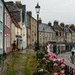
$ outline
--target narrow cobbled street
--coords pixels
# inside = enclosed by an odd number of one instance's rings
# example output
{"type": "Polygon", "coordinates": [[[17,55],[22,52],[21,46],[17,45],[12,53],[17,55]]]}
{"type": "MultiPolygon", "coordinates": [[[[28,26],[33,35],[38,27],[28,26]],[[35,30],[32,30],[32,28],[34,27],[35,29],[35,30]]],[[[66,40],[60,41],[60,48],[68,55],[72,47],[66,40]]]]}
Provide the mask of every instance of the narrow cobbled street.
{"type": "Polygon", "coordinates": [[[4,62],[4,63],[8,65],[3,65],[7,67],[8,68],[3,70],[3,74],[1,75],[26,75],[25,72],[25,64],[27,55],[32,54],[34,54],[34,51],[30,49],[26,49],[28,50],[22,50],[24,51],[17,52],[11,56],[11,57],[6,59],[4,62]],[[8,60],[9,59],[11,60],[8,60]]]}

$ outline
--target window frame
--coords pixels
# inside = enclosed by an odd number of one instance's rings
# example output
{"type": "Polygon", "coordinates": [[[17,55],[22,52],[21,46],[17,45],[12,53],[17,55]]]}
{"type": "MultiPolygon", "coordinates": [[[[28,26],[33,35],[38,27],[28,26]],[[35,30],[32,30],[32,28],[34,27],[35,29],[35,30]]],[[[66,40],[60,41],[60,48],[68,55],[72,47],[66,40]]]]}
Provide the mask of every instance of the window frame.
{"type": "Polygon", "coordinates": [[[3,16],[2,18],[3,13],[2,10],[3,12],[3,7],[1,3],[0,4],[0,8],[1,6],[0,13],[0,17],[1,15],[0,20],[2,23],[3,21],[3,16]]]}
{"type": "MultiPolygon", "coordinates": [[[[1,49],[3,49],[3,44],[2,37],[0,38],[1,40],[0,45],[1,43],[0,48],[1,49]]],[[[3,35],[2,31],[0,30],[1,37],[3,35]]]]}

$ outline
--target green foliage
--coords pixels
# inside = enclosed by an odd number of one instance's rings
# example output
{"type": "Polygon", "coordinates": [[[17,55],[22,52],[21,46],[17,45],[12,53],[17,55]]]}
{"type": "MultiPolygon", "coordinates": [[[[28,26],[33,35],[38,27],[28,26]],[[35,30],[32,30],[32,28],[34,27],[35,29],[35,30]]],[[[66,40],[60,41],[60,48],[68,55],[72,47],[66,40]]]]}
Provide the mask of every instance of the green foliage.
{"type": "Polygon", "coordinates": [[[16,75],[14,68],[14,66],[10,66],[12,67],[8,67],[6,75],[16,75]]]}
{"type": "Polygon", "coordinates": [[[16,59],[20,57],[17,55],[13,55],[13,57],[10,61],[10,64],[7,64],[8,68],[7,67],[6,75],[16,75],[15,68],[15,63],[18,61],[16,59]]]}
{"type": "Polygon", "coordinates": [[[36,58],[38,59],[42,59],[44,57],[45,53],[46,52],[42,50],[38,50],[36,53],[36,58]]]}
{"type": "Polygon", "coordinates": [[[25,75],[32,75],[34,71],[35,72],[37,70],[37,66],[36,66],[38,62],[37,61],[34,56],[36,55],[32,54],[29,54],[28,53],[27,58],[25,62],[25,75]]]}
{"type": "Polygon", "coordinates": [[[34,72],[33,75],[44,75],[43,72],[34,72]]]}

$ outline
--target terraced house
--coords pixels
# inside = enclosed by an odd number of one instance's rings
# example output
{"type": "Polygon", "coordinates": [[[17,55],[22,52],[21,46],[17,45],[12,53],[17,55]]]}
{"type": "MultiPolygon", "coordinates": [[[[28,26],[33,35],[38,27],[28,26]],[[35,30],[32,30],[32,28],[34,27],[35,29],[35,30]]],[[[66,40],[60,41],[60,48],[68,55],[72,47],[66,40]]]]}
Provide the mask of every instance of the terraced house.
{"type": "Polygon", "coordinates": [[[28,46],[32,45],[32,47],[35,43],[37,39],[37,21],[33,16],[32,18],[32,13],[33,12],[29,11],[28,10],[27,15],[28,26],[27,33],[27,46],[28,46]]]}
{"type": "Polygon", "coordinates": [[[5,43],[4,47],[5,45],[4,49],[5,53],[7,53],[11,51],[11,17],[9,12],[5,4],[4,5],[4,11],[5,11],[4,15],[5,13],[4,18],[4,24],[5,22],[4,27],[4,45],[5,43]]]}
{"type": "Polygon", "coordinates": [[[4,31],[3,33],[4,24],[3,17],[4,17],[3,12],[4,14],[4,1],[2,0],[0,0],[0,54],[3,54],[3,38],[4,40],[3,35],[4,31]]]}
{"type": "Polygon", "coordinates": [[[22,10],[18,8],[14,2],[12,1],[8,1],[10,2],[6,2],[6,5],[10,13],[16,22],[19,24],[19,25],[21,27],[16,29],[17,33],[16,37],[15,35],[16,39],[16,42],[18,49],[22,48],[22,10]]]}
{"type": "Polygon", "coordinates": [[[26,5],[21,4],[21,1],[16,1],[16,4],[18,8],[22,10],[22,47],[24,50],[27,46],[27,33],[26,35],[27,31],[27,25],[28,27],[27,22],[27,16],[26,9],[26,5]]]}
{"type": "MultiPolygon", "coordinates": [[[[39,41],[40,45],[44,46],[46,43],[51,42],[55,42],[56,41],[55,38],[55,32],[50,22],[48,24],[42,23],[42,20],[39,20],[39,41]]],[[[52,44],[51,43],[51,45],[52,45],[52,44]]]]}

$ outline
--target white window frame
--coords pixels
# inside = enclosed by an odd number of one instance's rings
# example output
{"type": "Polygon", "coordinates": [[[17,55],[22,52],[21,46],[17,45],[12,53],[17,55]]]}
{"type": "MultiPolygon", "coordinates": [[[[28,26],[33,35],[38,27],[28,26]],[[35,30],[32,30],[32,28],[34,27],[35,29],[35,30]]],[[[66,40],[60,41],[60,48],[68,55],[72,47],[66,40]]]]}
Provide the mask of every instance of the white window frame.
{"type": "Polygon", "coordinates": [[[9,41],[8,47],[10,47],[10,33],[8,36],[8,43],[9,41]]]}
{"type": "Polygon", "coordinates": [[[5,9],[5,25],[7,25],[7,14],[5,9]]]}
{"type": "Polygon", "coordinates": [[[8,39],[9,41],[8,35],[8,33],[6,37],[7,43],[7,47],[9,47],[9,42],[8,39]]]}
{"type": "Polygon", "coordinates": [[[7,39],[6,37],[6,33],[5,36],[5,51],[6,53],[7,42],[6,38],[7,39]]]}
{"type": "Polygon", "coordinates": [[[0,5],[1,9],[0,10],[0,21],[3,22],[3,15],[2,17],[3,13],[2,10],[3,12],[3,7],[1,3],[0,5]]]}
{"type": "Polygon", "coordinates": [[[1,37],[0,40],[0,49],[4,48],[3,47],[2,35],[2,31],[0,30],[1,37]]]}

